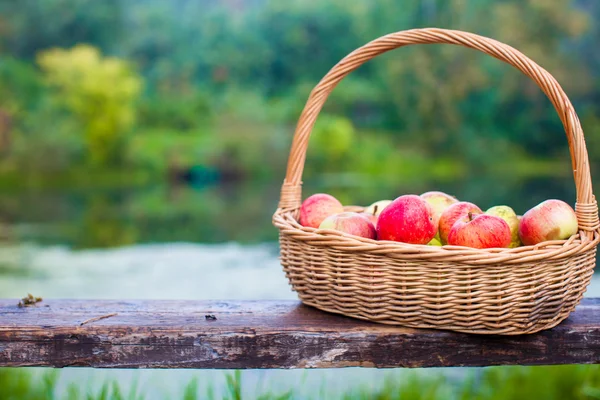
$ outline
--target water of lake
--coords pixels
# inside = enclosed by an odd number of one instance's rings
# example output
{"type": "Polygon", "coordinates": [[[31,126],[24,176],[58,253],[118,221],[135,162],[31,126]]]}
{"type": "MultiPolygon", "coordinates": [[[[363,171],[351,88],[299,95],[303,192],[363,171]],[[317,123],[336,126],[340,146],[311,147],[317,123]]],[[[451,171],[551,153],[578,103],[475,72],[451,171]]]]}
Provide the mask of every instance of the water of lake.
{"type": "MultiPolygon", "coordinates": [[[[296,299],[295,294],[290,290],[278,260],[277,233],[270,220],[276,206],[279,187],[275,185],[247,184],[234,186],[192,187],[154,187],[130,190],[83,192],[29,192],[0,194],[1,221],[5,224],[4,241],[0,247],[0,293],[2,297],[17,298],[29,293],[46,298],[203,299],[296,299]]],[[[458,182],[446,183],[425,183],[419,188],[359,186],[333,185],[332,189],[312,187],[305,192],[328,190],[348,203],[363,204],[409,192],[421,192],[433,188],[443,190],[479,204],[484,208],[497,204],[510,204],[521,213],[545,198],[556,197],[574,203],[573,183],[568,179],[517,181],[511,177],[498,176],[491,182],[484,180],[478,185],[458,182]]],[[[299,399],[317,396],[331,398],[343,388],[380,386],[386,377],[400,378],[404,370],[339,370],[293,371],[245,371],[242,378],[247,395],[266,387],[277,393],[293,388],[299,399]]],[[[148,370],[144,371],[66,369],[61,372],[59,390],[65,391],[71,381],[92,388],[97,387],[107,378],[117,378],[126,387],[136,381],[149,398],[181,397],[184,385],[197,376],[201,394],[211,384],[219,394],[225,380],[223,371],[148,370]]],[[[600,296],[600,282],[596,278],[588,291],[587,296],[600,296]]],[[[461,368],[443,371],[452,375],[460,375],[461,368]]],[[[436,369],[419,373],[437,373],[436,369]]]]}

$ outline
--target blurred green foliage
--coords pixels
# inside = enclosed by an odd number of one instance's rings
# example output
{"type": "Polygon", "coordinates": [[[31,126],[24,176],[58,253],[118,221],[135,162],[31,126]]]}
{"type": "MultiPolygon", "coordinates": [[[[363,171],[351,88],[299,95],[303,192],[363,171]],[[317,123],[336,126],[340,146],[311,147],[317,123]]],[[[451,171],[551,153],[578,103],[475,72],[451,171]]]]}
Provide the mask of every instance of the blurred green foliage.
{"type": "MultiPolygon", "coordinates": [[[[600,4],[592,0],[476,0],[372,1],[247,0],[243,1],[81,0],[14,1],[0,0],[0,171],[4,180],[15,174],[39,185],[49,173],[69,179],[73,170],[106,169],[145,170],[150,177],[186,174],[197,167],[231,177],[280,176],[286,159],[293,127],[312,87],[339,59],[366,42],[391,31],[428,26],[462,29],[493,37],[520,49],[557,77],[576,105],[585,126],[592,160],[600,160],[598,101],[600,59],[593,50],[600,39],[600,4]]],[[[468,49],[446,46],[413,46],[386,54],[356,70],[334,90],[317,122],[307,161],[307,176],[345,172],[400,176],[443,172],[443,167],[423,168],[418,160],[450,160],[447,175],[466,171],[465,165],[479,170],[535,158],[565,163],[568,154],[560,122],[548,101],[534,83],[501,62],[468,49]]]]}
{"type": "Polygon", "coordinates": [[[141,79],[123,61],[113,58],[102,58],[97,49],[87,45],[78,45],[70,50],[54,49],[41,52],[38,56],[38,61],[50,90],[51,99],[60,107],[65,107],[80,124],[85,136],[85,140],[89,154],[88,158],[94,165],[105,165],[122,160],[122,141],[124,134],[132,128],[135,118],[134,104],[141,90],[141,79]]]}

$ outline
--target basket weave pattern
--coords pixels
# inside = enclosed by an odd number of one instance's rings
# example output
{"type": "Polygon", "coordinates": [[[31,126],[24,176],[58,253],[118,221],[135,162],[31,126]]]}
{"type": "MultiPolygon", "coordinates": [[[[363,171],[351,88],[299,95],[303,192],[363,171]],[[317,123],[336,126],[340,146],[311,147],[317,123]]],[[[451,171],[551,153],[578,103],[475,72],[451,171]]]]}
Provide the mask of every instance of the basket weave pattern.
{"type": "MultiPolygon", "coordinates": [[[[555,326],[569,315],[581,299],[592,277],[600,235],[597,204],[592,189],[588,157],[581,125],[569,100],[556,80],[546,71],[514,48],[494,40],[465,32],[430,28],[398,32],[377,39],[354,51],[334,66],[313,90],[300,117],[293,140],[279,206],[273,217],[273,222],[280,232],[281,263],[292,287],[298,294],[303,303],[326,311],[375,322],[421,328],[433,328],[484,334],[515,334],[532,333],[555,326]],[[297,218],[301,200],[301,178],[310,134],[317,117],[330,92],[348,74],[370,59],[386,51],[412,44],[426,44],[445,43],[477,49],[512,65],[534,80],[552,102],[565,128],[569,145],[577,194],[576,210],[580,232],[567,240],[553,241],[510,249],[475,249],[456,246],[427,246],[359,238],[330,230],[320,230],[299,225],[297,218]]],[[[361,208],[347,207],[355,212],[361,208]]]]}

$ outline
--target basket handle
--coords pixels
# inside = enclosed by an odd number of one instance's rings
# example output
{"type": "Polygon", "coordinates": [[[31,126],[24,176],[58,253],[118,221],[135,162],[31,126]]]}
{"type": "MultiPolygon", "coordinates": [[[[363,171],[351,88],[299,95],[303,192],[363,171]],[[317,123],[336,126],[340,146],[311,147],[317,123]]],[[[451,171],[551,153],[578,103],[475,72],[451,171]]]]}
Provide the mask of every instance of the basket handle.
{"type": "Polygon", "coordinates": [[[599,229],[598,210],[593,193],[588,156],[581,124],[570,101],[559,84],[552,75],[526,56],[512,47],[492,39],[463,31],[429,28],[402,31],[386,35],[372,41],[350,53],[331,69],[312,91],[298,121],[293,140],[288,161],[286,176],[282,187],[279,208],[283,210],[297,210],[301,203],[301,181],[310,134],[321,109],[331,92],[343,78],[369,60],[390,50],[413,44],[453,44],[475,49],[501,60],[513,66],[535,81],[553,104],[564,126],[569,146],[577,195],[576,211],[578,216],[580,229],[590,232],[599,229]]]}

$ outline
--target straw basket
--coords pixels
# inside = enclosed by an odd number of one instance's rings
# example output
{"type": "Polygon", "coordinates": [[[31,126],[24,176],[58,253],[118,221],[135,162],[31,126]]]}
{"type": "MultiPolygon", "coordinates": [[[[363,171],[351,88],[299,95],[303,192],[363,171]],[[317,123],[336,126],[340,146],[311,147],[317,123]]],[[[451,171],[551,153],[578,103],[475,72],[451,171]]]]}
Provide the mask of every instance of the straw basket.
{"type": "Polygon", "coordinates": [[[273,217],[273,222],[280,232],[281,262],[291,285],[303,303],[325,311],[376,322],[418,328],[432,328],[482,334],[502,334],[509,335],[531,333],[554,327],[567,317],[580,301],[593,274],[597,244],[600,240],[598,209],[592,189],[588,157],[581,125],[569,100],[556,80],[535,62],[510,46],[488,38],[460,31],[436,29],[416,29],[390,34],[377,39],[352,52],[331,69],[312,91],[299,120],[293,140],[279,206],[273,217]],[[512,65],[536,82],[553,104],[564,126],[569,144],[577,195],[576,212],[579,224],[579,233],[564,241],[554,241],[511,249],[476,249],[457,246],[429,246],[365,239],[330,230],[320,230],[302,226],[296,221],[301,203],[301,180],[310,133],[321,109],[329,94],[344,77],[367,61],[390,50],[409,45],[435,43],[453,44],[479,50],[512,65]]]}

